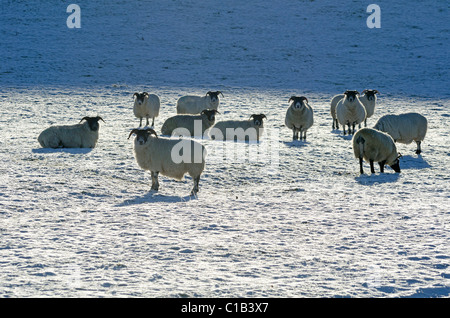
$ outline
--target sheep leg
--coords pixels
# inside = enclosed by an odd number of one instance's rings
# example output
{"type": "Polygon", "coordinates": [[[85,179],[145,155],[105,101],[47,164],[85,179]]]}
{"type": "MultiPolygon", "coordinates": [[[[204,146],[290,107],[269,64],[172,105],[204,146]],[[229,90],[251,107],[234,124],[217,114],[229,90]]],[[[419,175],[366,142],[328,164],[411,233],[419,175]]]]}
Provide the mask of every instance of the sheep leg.
{"type": "Polygon", "coordinates": [[[370,164],[371,173],[375,173],[374,166],[374,161],[373,160],[369,160],[370,164]]]}
{"type": "Polygon", "coordinates": [[[152,123],[151,127],[155,127],[154,126],[155,117],[152,117],[152,123]]]}
{"type": "Polygon", "coordinates": [[[159,173],[160,172],[157,172],[151,171],[152,184],[151,189],[152,190],[158,191],[159,187],[158,177],[159,173]]]}
{"type": "Polygon", "coordinates": [[[298,133],[295,127],[293,129],[293,140],[298,140],[298,133]]]}
{"type": "Polygon", "coordinates": [[[363,159],[360,155],[359,160],[360,170],[360,174],[363,174],[364,173],[363,168],[363,159]]]}
{"type": "Polygon", "coordinates": [[[336,120],[332,119],[332,129],[335,130],[335,121],[336,120]]]}
{"type": "Polygon", "coordinates": [[[336,120],[336,129],[339,129],[339,123],[337,119],[336,120]]]}
{"type": "Polygon", "coordinates": [[[139,129],[142,125],[142,118],[140,118],[140,120],[139,129]]]}
{"type": "Polygon", "coordinates": [[[384,173],[384,167],[386,163],[386,160],[379,162],[380,170],[381,173],[384,173]]]}
{"type": "Polygon", "coordinates": [[[365,127],[367,127],[367,119],[364,120],[365,127]]]}
{"type": "Polygon", "coordinates": [[[345,126],[346,126],[344,123],[343,127],[343,131],[344,137],[346,134],[345,126]]]}
{"type": "Polygon", "coordinates": [[[421,152],[421,141],[416,141],[417,145],[417,148],[415,153],[418,154],[422,153],[421,152]]]}
{"type": "Polygon", "coordinates": [[[196,195],[198,193],[199,189],[199,184],[200,176],[198,176],[193,178],[194,186],[191,192],[191,195],[196,195]]]}
{"type": "Polygon", "coordinates": [[[149,126],[149,119],[150,118],[146,117],[146,126],[149,126]]]}

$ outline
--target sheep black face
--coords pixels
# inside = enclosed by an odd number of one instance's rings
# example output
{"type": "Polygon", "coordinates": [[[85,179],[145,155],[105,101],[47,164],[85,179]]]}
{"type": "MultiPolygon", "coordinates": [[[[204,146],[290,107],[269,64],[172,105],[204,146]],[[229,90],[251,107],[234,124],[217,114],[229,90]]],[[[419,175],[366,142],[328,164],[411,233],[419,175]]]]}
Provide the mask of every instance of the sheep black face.
{"type": "Polygon", "coordinates": [[[402,156],[399,152],[398,156],[390,167],[397,173],[400,173],[400,169],[399,160],[402,156]]]}
{"type": "Polygon", "coordinates": [[[150,95],[146,92],[140,93],[135,92],[137,93],[133,93],[135,94],[132,96],[136,98],[136,102],[140,105],[144,102],[146,96],[147,97],[150,95]]]}
{"type": "Polygon", "coordinates": [[[217,112],[219,111],[213,109],[211,110],[206,109],[202,111],[201,114],[205,114],[207,117],[208,121],[213,122],[215,121],[215,114],[220,112],[217,112]]]}
{"type": "Polygon", "coordinates": [[[375,98],[375,94],[380,93],[376,90],[367,89],[362,92],[368,97],[366,98],[370,101],[373,101],[375,98]]]}
{"type": "Polygon", "coordinates": [[[80,122],[80,123],[84,120],[86,120],[88,123],[89,127],[92,131],[96,131],[99,130],[99,125],[98,121],[101,120],[104,122],[104,120],[99,116],[95,117],[83,117],[80,122]]]}
{"type": "Polygon", "coordinates": [[[304,101],[306,101],[307,104],[308,102],[307,98],[303,96],[299,97],[295,96],[291,96],[288,102],[289,103],[292,99],[293,103],[293,108],[297,110],[299,110],[302,106],[304,101]]]}
{"type": "Polygon", "coordinates": [[[359,96],[359,92],[355,90],[348,90],[344,92],[344,96],[345,94],[346,96],[349,101],[350,102],[354,102],[352,101],[356,100],[358,94],[359,96]]]}
{"type": "Polygon", "coordinates": [[[250,119],[253,118],[254,125],[257,126],[261,126],[263,123],[263,119],[267,119],[267,117],[263,114],[254,114],[250,116],[250,119]]]}
{"type": "Polygon", "coordinates": [[[157,134],[153,129],[149,128],[145,129],[133,129],[130,133],[128,139],[130,139],[131,135],[136,134],[136,141],[141,145],[145,144],[151,134],[155,135],[156,139],[157,138],[157,134]]]}
{"type": "Polygon", "coordinates": [[[219,97],[219,93],[223,98],[223,96],[222,92],[218,91],[215,92],[209,91],[205,94],[210,96],[212,102],[214,102],[218,101],[219,97]]]}

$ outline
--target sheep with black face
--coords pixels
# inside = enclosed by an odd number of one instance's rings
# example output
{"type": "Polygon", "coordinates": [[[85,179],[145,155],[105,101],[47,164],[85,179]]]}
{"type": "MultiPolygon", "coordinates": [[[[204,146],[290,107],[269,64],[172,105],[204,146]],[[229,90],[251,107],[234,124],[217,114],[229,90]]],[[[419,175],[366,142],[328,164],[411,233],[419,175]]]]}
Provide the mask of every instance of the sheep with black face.
{"type": "Polygon", "coordinates": [[[364,120],[365,127],[367,127],[367,118],[368,118],[372,117],[374,113],[377,100],[377,98],[376,94],[380,94],[378,90],[370,89],[366,89],[362,91],[363,95],[359,98],[364,107],[366,111],[366,117],[364,120]]]}
{"type": "Polygon", "coordinates": [[[134,141],[134,154],[138,165],[144,170],[150,171],[152,180],[151,190],[158,191],[159,187],[158,177],[160,173],[169,177],[181,180],[186,173],[190,175],[193,179],[194,185],[190,195],[196,195],[199,190],[199,180],[205,166],[206,151],[204,146],[197,142],[187,139],[174,139],[159,137],[153,129],[148,128],[146,129],[134,129],[129,133],[128,140],[133,134],[137,135],[134,141]],[[179,156],[182,151],[183,155],[179,156]]]}
{"type": "Polygon", "coordinates": [[[358,125],[361,129],[361,124],[366,117],[366,111],[363,105],[359,99],[359,92],[355,90],[347,90],[344,94],[344,98],[340,100],[336,106],[336,116],[339,122],[343,127],[343,131],[344,135],[346,134],[345,125],[349,126],[348,127],[349,134],[354,134],[356,125],[358,125]]]}
{"type": "Polygon", "coordinates": [[[211,129],[209,133],[211,138],[217,140],[228,140],[251,141],[259,141],[264,131],[264,127],[263,120],[268,118],[263,114],[252,114],[248,120],[229,120],[217,122],[211,129]]]}
{"type": "Polygon", "coordinates": [[[299,140],[299,132],[300,134],[300,140],[306,140],[306,133],[309,128],[313,125],[314,121],[313,109],[311,107],[308,103],[308,99],[303,96],[298,97],[296,96],[291,96],[288,102],[292,102],[287,110],[285,118],[285,125],[293,131],[293,140],[299,140]]]}
{"type": "Polygon", "coordinates": [[[169,118],[165,121],[161,129],[161,133],[164,135],[178,135],[196,137],[203,137],[207,129],[214,125],[215,121],[215,117],[218,111],[213,109],[205,109],[198,115],[176,115],[169,118]]]}
{"type": "Polygon", "coordinates": [[[38,140],[41,146],[45,148],[93,148],[95,147],[99,137],[99,120],[105,121],[101,117],[97,116],[98,117],[83,117],[79,123],[74,125],[62,125],[52,126],[42,131],[38,137],[38,140]]]}
{"type": "Polygon", "coordinates": [[[205,96],[186,95],[179,98],[177,102],[177,114],[197,114],[201,113],[205,109],[209,109],[218,110],[219,102],[219,95],[223,96],[222,91],[208,91],[205,96]]]}
{"type": "Polygon", "coordinates": [[[150,94],[146,92],[139,93],[137,92],[133,94],[134,99],[134,103],[133,110],[135,116],[140,119],[140,123],[139,127],[141,127],[143,118],[146,118],[146,126],[149,126],[149,118],[152,118],[152,122],[151,127],[154,127],[155,118],[159,116],[160,106],[160,100],[158,96],[154,94],[150,94]]]}

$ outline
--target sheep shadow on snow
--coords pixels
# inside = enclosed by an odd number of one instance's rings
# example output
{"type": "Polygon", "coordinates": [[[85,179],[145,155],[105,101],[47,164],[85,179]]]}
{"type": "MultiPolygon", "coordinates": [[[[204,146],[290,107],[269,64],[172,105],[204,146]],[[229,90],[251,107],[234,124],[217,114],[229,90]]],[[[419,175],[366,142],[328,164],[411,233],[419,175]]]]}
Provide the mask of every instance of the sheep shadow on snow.
{"type": "Polygon", "coordinates": [[[398,173],[394,173],[393,171],[389,170],[387,171],[389,172],[381,173],[370,174],[365,173],[356,177],[355,178],[355,179],[359,184],[364,185],[368,185],[370,186],[375,184],[388,183],[396,182],[400,178],[400,174],[398,173]]]}
{"type": "Polygon", "coordinates": [[[133,205],[137,205],[147,203],[161,202],[170,203],[176,203],[189,201],[199,198],[196,196],[188,195],[184,196],[172,195],[165,195],[155,191],[151,190],[144,194],[130,199],[125,200],[121,203],[116,205],[117,207],[121,207],[133,205]]]}
{"type": "Polygon", "coordinates": [[[40,148],[32,149],[33,154],[34,153],[41,154],[60,153],[79,154],[87,154],[91,152],[94,148],[64,148],[60,147],[62,148],[40,148]]]}

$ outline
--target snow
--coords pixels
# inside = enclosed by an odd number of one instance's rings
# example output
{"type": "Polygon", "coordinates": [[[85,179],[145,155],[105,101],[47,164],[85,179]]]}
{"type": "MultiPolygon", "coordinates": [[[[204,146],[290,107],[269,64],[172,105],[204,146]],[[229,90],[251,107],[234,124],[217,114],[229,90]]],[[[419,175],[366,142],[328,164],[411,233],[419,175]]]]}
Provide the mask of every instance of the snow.
{"type": "Polygon", "coordinates": [[[449,245],[450,198],[449,106],[448,79],[449,41],[448,6],[443,1],[425,1],[421,3],[376,1],[381,9],[381,29],[369,29],[366,25],[368,3],[361,1],[282,1],[278,2],[173,0],[152,2],[111,1],[81,2],[81,29],[67,29],[67,2],[2,1],[0,8],[1,59],[0,72],[0,149],[2,181],[0,185],[0,297],[450,297],[449,245]],[[265,133],[260,143],[226,142],[195,138],[208,149],[207,166],[201,178],[199,197],[189,197],[193,179],[177,181],[161,176],[159,193],[150,192],[150,174],[137,167],[128,133],[140,123],[132,111],[134,92],[146,90],[161,97],[161,112],[154,125],[159,134],[163,121],[175,113],[176,99],[185,94],[203,94],[210,89],[224,92],[217,119],[247,118],[254,113],[266,113],[265,133]],[[328,106],[332,96],[347,89],[375,88],[381,92],[374,116],[367,121],[371,127],[381,115],[414,111],[425,115],[429,124],[421,155],[415,155],[415,144],[397,146],[402,155],[400,175],[387,168],[384,173],[371,174],[367,163],[362,176],[352,152],[350,137],[333,128],[328,106]],[[95,149],[43,149],[37,144],[38,133],[51,124],[72,124],[89,115],[102,115],[99,143],[95,149]],[[292,133],[283,125],[288,100],[291,95],[306,95],[314,110],[315,122],[304,142],[292,141],[292,133]]]}

